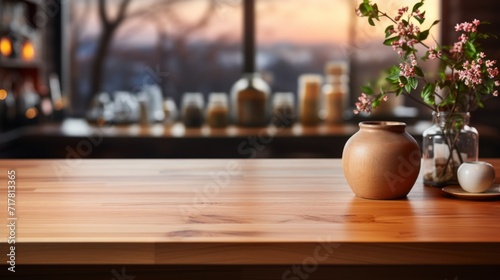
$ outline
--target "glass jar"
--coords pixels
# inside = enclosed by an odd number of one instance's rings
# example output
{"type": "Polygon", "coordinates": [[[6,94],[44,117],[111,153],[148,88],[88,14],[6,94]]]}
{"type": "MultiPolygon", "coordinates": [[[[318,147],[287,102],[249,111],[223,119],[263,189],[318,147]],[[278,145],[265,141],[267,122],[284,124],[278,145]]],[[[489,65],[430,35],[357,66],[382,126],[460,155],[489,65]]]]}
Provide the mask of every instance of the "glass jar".
{"type": "Polygon", "coordinates": [[[231,91],[232,107],[232,116],[235,124],[240,126],[249,127],[253,127],[266,126],[269,122],[270,115],[269,104],[269,98],[270,90],[268,85],[257,73],[246,73],[241,79],[236,82],[231,91]]]}
{"type": "Polygon", "coordinates": [[[294,100],[295,102],[294,94],[290,92],[278,92],[274,94],[273,99],[272,105],[273,111],[273,115],[272,124],[277,127],[282,127],[287,128],[292,127],[294,123],[296,118],[294,100]]]}
{"type": "Polygon", "coordinates": [[[478,161],[478,142],[479,136],[477,130],[473,127],[469,126],[470,117],[470,113],[456,113],[450,114],[446,112],[433,112],[433,119],[434,124],[423,132],[423,164],[424,184],[432,186],[441,187],[453,184],[457,184],[457,170],[461,163],[468,161],[478,161]]]}
{"type": "Polygon", "coordinates": [[[177,107],[174,100],[170,97],[168,97],[164,100],[163,105],[163,111],[165,116],[164,123],[168,125],[172,124],[176,122],[178,117],[178,112],[177,107]]]}
{"type": "Polygon", "coordinates": [[[348,88],[347,83],[342,80],[349,78],[345,75],[343,76],[332,76],[328,77],[327,82],[323,88],[323,92],[325,97],[326,117],[326,122],[330,124],[335,124],[342,123],[344,119],[343,117],[346,106],[347,99],[348,95],[348,88]]]}
{"type": "Polygon", "coordinates": [[[311,126],[318,125],[321,120],[319,115],[320,111],[321,101],[321,88],[322,78],[320,75],[310,74],[304,74],[299,77],[299,96],[300,100],[299,105],[300,123],[305,126],[311,126]]]}
{"type": "Polygon", "coordinates": [[[329,124],[336,124],[344,122],[344,112],[347,107],[349,92],[349,66],[347,62],[343,61],[330,61],[325,66],[326,83],[323,87],[323,92],[325,100],[325,121],[329,124]]]}
{"type": "Polygon", "coordinates": [[[203,122],[203,112],[204,104],[203,95],[200,93],[184,93],[182,100],[182,119],[185,127],[190,128],[198,128],[202,126],[203,122]]]}
{"type": "Polygon", "coordinates": [[[209,96],[209,100],[207,108],[207,122],[210,127],[215,128],[223,128],[227,127],[228,123],[228,96],[224,93],[211,93],[209,96]]]}

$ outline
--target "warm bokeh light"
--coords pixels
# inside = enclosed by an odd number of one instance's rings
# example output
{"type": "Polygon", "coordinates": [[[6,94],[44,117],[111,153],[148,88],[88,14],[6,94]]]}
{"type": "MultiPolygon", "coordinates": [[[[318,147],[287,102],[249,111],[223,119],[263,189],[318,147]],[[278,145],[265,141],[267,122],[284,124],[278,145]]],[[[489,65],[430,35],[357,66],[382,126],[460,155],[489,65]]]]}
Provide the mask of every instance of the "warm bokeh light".
{"type": "MultiPolygon", "coordinates": [[[[356,37],[365,37],[361,40],[372,41],[380,41],[384,35],[385,23],[378,27],[371,27],[365,18],[356,17],[355,9],[361,0],[316,0],[312,1],[300,0],[286,0],[264,1],[256,1],[257,9],[257,36],[259,45],[286,42],[291,42],[297,44],[344,44],[356,37]],[[351,29],[354,24],[355,29],[351,29]]],[[[371,1],[379,3],[379,8],[392,14],[397,13],[397,9],[406,6],[412,7],[417,1],[413,0],[385,0],[383,1],[371,1]]],[[[426,1],[424,8],[428,19],[424,26],[426,27],[435,20],[439,18],[439,1],[426,1]]],[[[431,33],[433,37],[439,39],[439,28],[434,28],[431,33]]],[[[383,23],[388,20],[382,18],[383,23]]]]}
{"type": "Polygon", "coordinates": [[[8,94],[8,92],[4,89],[0,89],[0,100],[5,100],[7,98],[8,94]]]}
{"type": "Polygon", "coordinates": [[[32,42],[28,41],[27,41],[23,44],[22,49],[22,56],[23,60],[28,61],[30,61],[34,59],[35,57],[35,48],[32,42]]]}
{"type": "Polygon", "coordinates": [[[59,99],[55,101],[54,104],[54,109],[57,110],[62,110],[64,107],[64,101],[61,99],[59,99]]]}
{"type": "Polygon", "coordinates": [[[47,116],[51,115],[53,111],[52,101],[48,98],[43,98],[40,104],[42,113],[47,116]]]}
{"type": "Polygon", "coordinates": [[[34,119],[38,114],[38,110],[35,108],[29,108],[26,112],[25,114],[26,118],[30,119],[34,119]]]}
{"type": "Polygon", "coordinates": [[[8,57],[12,54],[12,43],[10,39],[6,37],[4,37],[0,39],[0,52],[3,56],[8,57]]]}

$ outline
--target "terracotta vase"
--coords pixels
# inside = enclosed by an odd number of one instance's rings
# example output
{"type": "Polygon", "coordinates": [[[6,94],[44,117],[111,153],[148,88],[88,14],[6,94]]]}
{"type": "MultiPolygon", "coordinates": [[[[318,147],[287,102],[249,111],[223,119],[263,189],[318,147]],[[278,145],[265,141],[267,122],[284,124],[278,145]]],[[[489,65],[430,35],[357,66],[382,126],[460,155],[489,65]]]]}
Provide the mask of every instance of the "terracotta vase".
{"type": "Polygon", "coordinates": [[[421,155],[419,147],[415,139],[405,131],[406,124],[399,122],[385,122],[369,121],[359,123],[360,130],[351,137],[345,145],[343,152],[342,160],[343,172],[348,183],[355,195],[362,198],[373,199],[396,199],[406,197],[415,183],[419,174],[421,162],[421,155]]]}

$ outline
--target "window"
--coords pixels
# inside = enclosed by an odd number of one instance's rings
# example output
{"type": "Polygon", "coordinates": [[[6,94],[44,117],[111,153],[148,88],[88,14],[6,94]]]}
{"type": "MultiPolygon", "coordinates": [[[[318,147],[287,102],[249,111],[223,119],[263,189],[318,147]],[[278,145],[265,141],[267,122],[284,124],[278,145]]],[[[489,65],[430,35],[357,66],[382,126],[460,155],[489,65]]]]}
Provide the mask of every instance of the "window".
{"type": "MultiPolygon", "coordinates": [[[[164,97],[171,97],[179,104],[182,92],[229,92],[232,85],[241,75],[242,63],[242,0],[186,0],[182,1],[164,0],[76,0],[64,2],[66,15],[65,35],[67,63],[69,76],[64,80],[69,81],[73,109],[80,114],[84,114],[96,92],[107,92],[111,94],[118,91],[137,92],[145,85],[159,85],[164,97]]],[[[331,60],[342,60],[350,62],[352,101],[358,94],[358,87],[369,79],[375,78],[377,73],[396,59],[394,52],[381,44],[383,30],[376,30],[354,14],[356,1],[348,0],[256,0],[257,67],[270,81],[273,91],[297,91],[297,77],[304,73],[323,73],[325,63],[331,60]]],[[[428,18],[438,18],[439,1],[426,2],[428,18]]],[[[412,5],[413,1],[391,0],[380,3],[393,10],[403,5],[412,5]]],[[[439,32],[437,27],[432,36],[439,41],[439,32]]]]}

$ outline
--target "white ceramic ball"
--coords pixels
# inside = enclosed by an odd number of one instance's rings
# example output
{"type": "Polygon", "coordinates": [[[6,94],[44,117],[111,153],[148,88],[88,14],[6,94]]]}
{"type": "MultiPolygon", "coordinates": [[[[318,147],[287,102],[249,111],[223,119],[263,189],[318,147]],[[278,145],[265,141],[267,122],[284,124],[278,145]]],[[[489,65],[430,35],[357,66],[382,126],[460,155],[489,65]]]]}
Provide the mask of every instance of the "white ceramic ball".
{"type": "Polygon", "coordinates": [[[490,188],[493,184],[495,180],[495,171],[492,165],[486,162],[476,161],[478,162],[466,162],[460,165],[457,175],[459,184],[465,191],[473,193],[480,193],[485,191],[490,188]]]}

